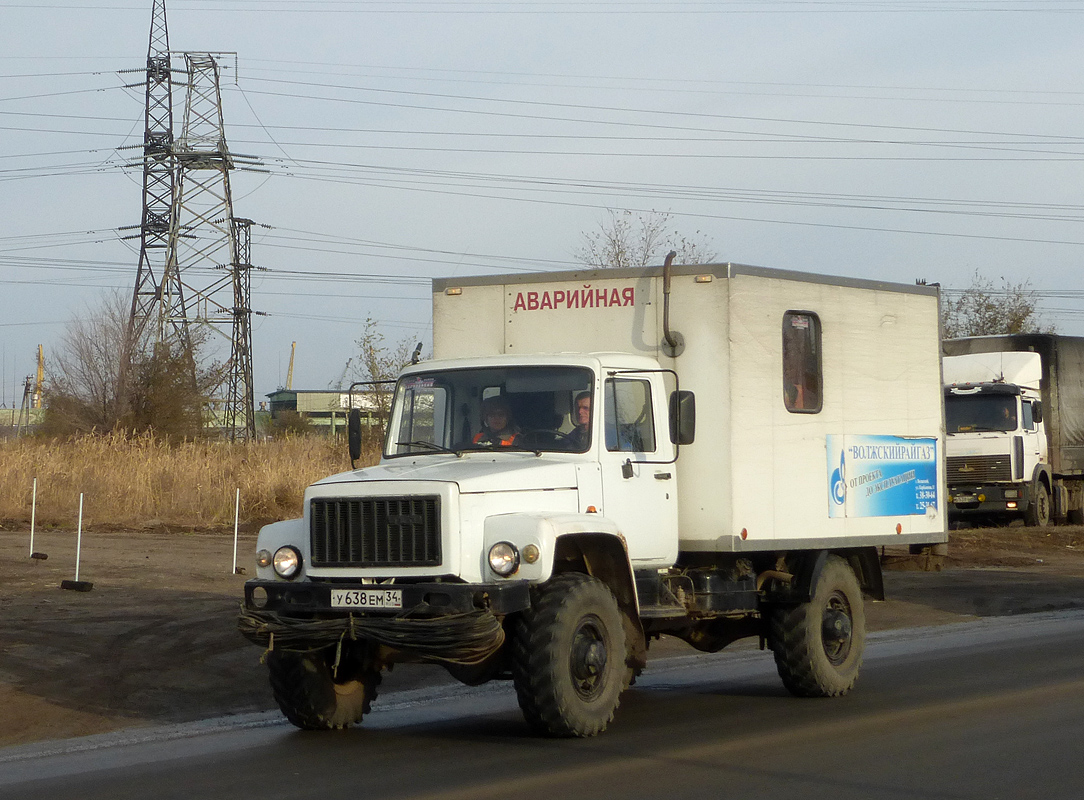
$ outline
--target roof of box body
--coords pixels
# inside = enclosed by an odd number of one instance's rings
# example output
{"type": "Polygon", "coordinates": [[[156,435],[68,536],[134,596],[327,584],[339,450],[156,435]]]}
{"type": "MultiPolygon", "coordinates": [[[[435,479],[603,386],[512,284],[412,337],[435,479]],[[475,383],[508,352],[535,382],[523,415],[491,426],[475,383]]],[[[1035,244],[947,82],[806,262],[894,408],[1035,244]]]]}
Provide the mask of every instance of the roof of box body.
{"type": "MultiPolygon", "coordinates": [[[[931,295],[937,295],[940,284],[910,284],[826,275],[729,263],[713,264],[675,265],[671,269],[674,276],[710,275],[714,278],[726,279],[742,275],[829,285],[931,295]]],[[[434,278],[432,284],[434,292],[443,292],[452,287],[521,284],[561,281],[590,281],[602,279],[640,278],[646,276],[662,276],[664,268],[660,265],[641,268],[616,269],[602,268],[588,268],[563,271],[467,276],[451,278],[434,278]]]]}

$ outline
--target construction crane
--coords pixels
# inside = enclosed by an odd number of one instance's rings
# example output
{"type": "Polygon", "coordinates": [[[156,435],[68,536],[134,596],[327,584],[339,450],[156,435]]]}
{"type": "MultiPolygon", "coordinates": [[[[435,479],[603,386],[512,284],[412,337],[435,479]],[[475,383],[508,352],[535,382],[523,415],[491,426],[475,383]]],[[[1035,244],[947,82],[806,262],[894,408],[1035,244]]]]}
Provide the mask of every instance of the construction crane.
{"type": "Polygon", "coordinates": [[[294,366],[294,362],[296,349],[296,341],[293,341],[291,345],[291,352],[286,380],[285,389],[290,390],[292,389],[292,382],[294,366]]]}
{"type": "Polygon", "coordinates": [[[341,375],[338,381],[337,388],[341,391],[343,387],[347,373],[353,361],[353,357],[349,357],[345,365],[341,375]]]}
{"type": "Polygon", "coordinates": [[[33,393],[31,401],[31,407],[35,409],[41,409],[43,405],[44,364],[43,346],[39,343],[38,351],[36,379],[33,393]]]}

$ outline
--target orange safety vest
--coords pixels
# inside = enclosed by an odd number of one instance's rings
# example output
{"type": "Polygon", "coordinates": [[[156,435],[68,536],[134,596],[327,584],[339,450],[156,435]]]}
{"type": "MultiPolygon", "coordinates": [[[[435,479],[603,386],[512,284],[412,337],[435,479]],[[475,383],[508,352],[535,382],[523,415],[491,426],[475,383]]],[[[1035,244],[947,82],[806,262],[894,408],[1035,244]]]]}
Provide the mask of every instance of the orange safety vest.
{"type": "MultiPolygon", "coordinates": [[[[515,439],[518,435],[518,432],[513,432],[499,437],[497,442],[498,446],[507,447],[515,444],[515,439]]],[[[488,440],[488,436],[485,431],[481,431],[474,436],[473,441],[475,443],[479,443],[484,440],[488,440]]]]}

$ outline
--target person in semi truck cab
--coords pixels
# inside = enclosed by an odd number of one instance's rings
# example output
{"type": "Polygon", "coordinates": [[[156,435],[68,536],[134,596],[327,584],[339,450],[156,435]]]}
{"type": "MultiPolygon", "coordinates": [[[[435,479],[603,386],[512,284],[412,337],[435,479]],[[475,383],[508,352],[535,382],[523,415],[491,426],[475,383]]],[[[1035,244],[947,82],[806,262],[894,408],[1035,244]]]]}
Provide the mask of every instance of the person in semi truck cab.
{"type": "Polygon", "coordinates": [[[482,405],[482,429],[472,438],[475,444],[510,447],[516,444],[516,440],[519,435],[519,430],[514,421],[509,405],[503,396],[494,396],[484,399],[482,405]]]}

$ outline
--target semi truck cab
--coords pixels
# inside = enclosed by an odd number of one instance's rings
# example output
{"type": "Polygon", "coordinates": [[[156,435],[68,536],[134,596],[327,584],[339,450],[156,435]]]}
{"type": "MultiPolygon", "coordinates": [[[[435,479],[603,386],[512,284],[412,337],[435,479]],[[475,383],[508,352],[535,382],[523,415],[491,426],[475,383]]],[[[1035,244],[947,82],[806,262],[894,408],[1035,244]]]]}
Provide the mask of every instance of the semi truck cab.
{"type": "Polygon", "coordinates": [[[953,355],[944,359],[948,495],[950,516],[960,520],[1007,519],[1023,517],[1030,525],[1046,525],[1051,518],[1052,488],[1055,484],[1049,470],[1048,445],[1039,387],[1042,367],[1040,354],[1031,352],[953,355]]]}

